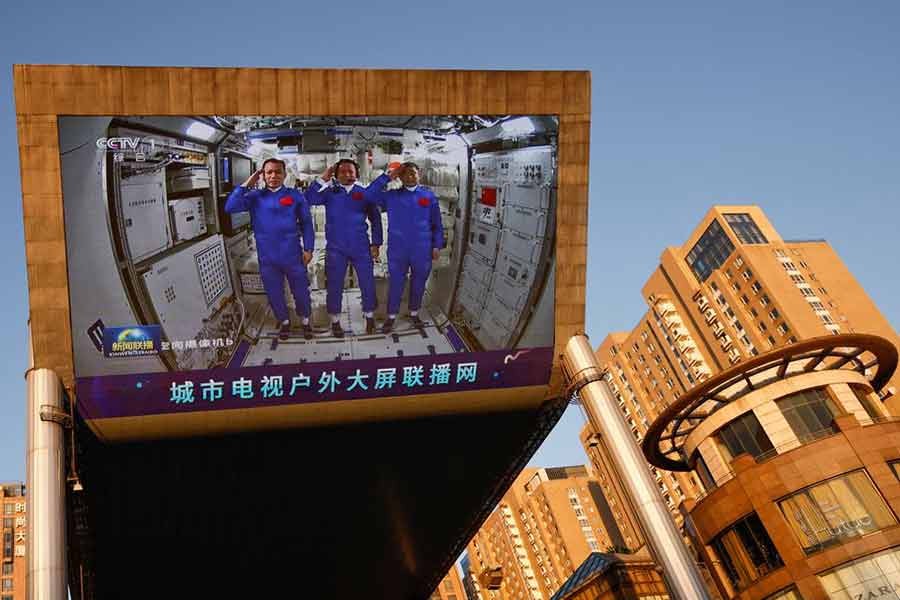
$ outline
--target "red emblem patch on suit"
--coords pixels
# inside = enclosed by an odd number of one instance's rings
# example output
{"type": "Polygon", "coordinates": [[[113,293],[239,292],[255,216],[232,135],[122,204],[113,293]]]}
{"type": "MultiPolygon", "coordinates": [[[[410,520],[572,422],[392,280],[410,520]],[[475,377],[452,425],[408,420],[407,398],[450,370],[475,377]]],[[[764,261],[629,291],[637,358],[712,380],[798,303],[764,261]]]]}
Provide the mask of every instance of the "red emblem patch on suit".
{"type": "Polygon", "coordinates": [[[283,206],[291,206],[294,202],[293,198],[289,196],[284,196],[280,198],[280,204],[283,206]]]}
{"type": "Polygon", "coordinates": [[[425,197],[420,197],[418,201],[418,204],[423,207],[425,207],[429,206],[430,202],[429,203],[429,198],[425,197]]]}
{"type": "Polygon", "coordinates": [[[364,199],[364,196],[362,192],[356,192],[352,193],[351,198],[356,201],[360,201],[364,199]]]}

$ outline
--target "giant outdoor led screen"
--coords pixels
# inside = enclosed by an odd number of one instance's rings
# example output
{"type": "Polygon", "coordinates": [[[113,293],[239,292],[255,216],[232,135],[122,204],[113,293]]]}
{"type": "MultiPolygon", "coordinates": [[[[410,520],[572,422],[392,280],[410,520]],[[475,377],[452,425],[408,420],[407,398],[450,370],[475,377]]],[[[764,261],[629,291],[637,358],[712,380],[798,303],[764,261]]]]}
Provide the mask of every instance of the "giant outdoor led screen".
{"type": "Polygon", "coordinates": [[[392,416],[390,401],[405,400],[401,414],[454,410],[448,399],[478,392],[496,394],[548,385],[553,360],[555,295],[554,290],[559,120],[554,115],[415,115],[351,116],[210,114],[199,116],[59,116],[58,132],[77,408],[90,423],[124,424],[122,433],[110,426],[107,437],[134,437],[134,418],[170,416],[152,435],[290,426],[392,416]],[[179,415],[192,415],[191,427],[182,427],[179,415]]]}

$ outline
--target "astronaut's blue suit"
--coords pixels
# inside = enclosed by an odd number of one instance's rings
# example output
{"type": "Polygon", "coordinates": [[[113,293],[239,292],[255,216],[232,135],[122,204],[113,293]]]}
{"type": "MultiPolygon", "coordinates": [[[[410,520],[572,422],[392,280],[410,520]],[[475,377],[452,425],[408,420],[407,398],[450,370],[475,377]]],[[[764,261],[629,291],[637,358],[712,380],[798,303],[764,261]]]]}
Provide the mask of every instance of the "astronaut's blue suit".
{"type": "Polygon", "coordinates": [[[312,182],[306,194],[310,205],[324,205],[326,213],[326,250],[327,308],[329,315],[341,314],[343,286],[348,264],[353,264],[359,283],[362,300],[362,310],[367,313],[374,311],[377,303],[371,251],[370,246],[382,246],[383,234],[380,212],[373,196],[367,189],[357,184],[345,187],[332,180],[332,185],[320,181],[312,182]],[[371,226],[371,239],[367,221],[371,226]]]}
{"type": "Polygon", "coordinates": [[[444,248],[444,235],[438,199],[429,188],[419,185],[412,189],[402,187],[396,190],[384,190],[384,186],[390,181],[386,173],[373,181],[369,188],[373,197],[381,208],[388,213],[388,257],[389,287],[387,311],[390,316],[398,313],[407,273],[410,273],[409,311],[419,311],[432,264],[432,250],[444,248]]]}
{"type": "Polygon", "coordinates": [[[262,282],[272,309],[280,323],[289,319],[282,282],[287,278],[300,317],[308,318],[311,313],[311,303],[307,270],[302,260],[302,252],[314,250],[315,234],[309,206],[302,192],[281,186],[277,190],[263,189],[251,189],[239,186],[229,194],[224,208],[229,213],[249,211],[256,244],[262,282]]]}

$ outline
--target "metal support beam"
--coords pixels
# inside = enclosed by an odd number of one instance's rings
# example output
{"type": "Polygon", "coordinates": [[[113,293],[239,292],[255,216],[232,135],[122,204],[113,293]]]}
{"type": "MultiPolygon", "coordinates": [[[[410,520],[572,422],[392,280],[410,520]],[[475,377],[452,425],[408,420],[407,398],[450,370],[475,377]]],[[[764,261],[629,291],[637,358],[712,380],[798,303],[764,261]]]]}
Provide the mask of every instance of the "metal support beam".
{"type": "Polygon", "coordinates": [[[605,438],[618,475],[641,524],[651,551],[662,570],[670,591],[675,600],[709,600],[710,596],[697,567],[685,546],[680,534],[649,469],[648,464],[606,384],[602,379],[597,360],[586,336],[576,334],[566,345],[562,359],[564,373],[570,384],[570,391],[578,393],[592,427],[605,438]]]}
{"type": "Polygon", "coordinates": [[[65,489],[65,469],[64,434],[69,418],[63,407],[63,389],[58,377],[51,369],[33,369],[33,356],[30,356],[29,369],[26,373],[27,387],[26,510],[28,517],[26,595],[27,600],[67,600],[65,489]]]}

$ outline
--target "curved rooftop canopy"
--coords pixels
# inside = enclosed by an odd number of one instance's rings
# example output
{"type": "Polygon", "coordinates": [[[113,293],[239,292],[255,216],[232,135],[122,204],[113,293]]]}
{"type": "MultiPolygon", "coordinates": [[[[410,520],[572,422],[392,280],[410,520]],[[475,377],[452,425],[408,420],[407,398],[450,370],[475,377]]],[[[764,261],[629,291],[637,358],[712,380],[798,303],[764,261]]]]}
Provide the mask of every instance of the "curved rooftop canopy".
{"type": "Polygon", "coordinates": [[[897,366],[899,352],[891,342],[878,336],[866,334],[843,334],[812,338],[762,354],[722,372],[690,390],[664,411],[650,427],[642,444],[644,454],[652,465],[671,471],[688,471],[692,468],[682,449],[685,440],[705,420],[718,410],[752,392],[777,381],[816,371],[843,369],[857,372],[867,378],[874,389],[879,390],[890,380],[897,366]]]}

